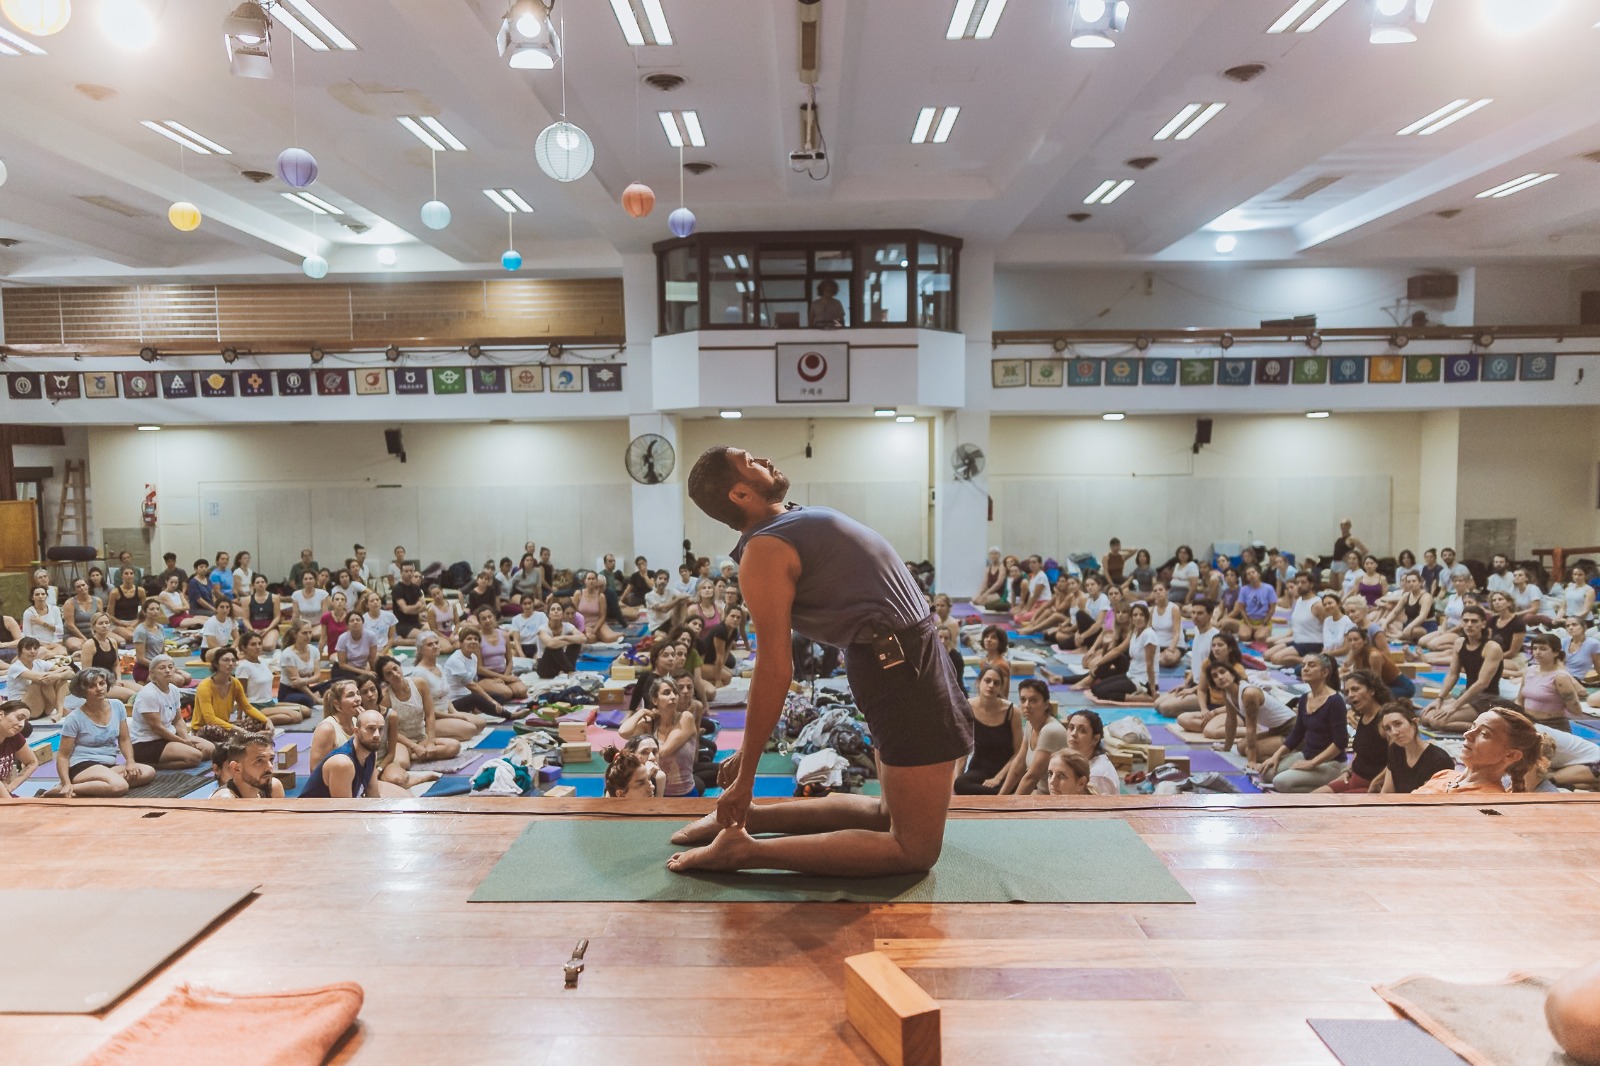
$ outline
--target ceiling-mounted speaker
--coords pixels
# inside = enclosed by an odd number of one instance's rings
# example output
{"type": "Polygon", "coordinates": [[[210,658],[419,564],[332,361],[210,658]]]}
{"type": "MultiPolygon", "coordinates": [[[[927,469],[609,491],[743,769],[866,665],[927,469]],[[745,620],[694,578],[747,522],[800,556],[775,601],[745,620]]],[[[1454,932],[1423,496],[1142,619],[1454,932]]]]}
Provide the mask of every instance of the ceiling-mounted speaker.
{"type": "Polygon", "coordinates": [[[1438,273],[1413,276],[1407,279],[1407,299],[1414,301],[1454,300],[1459,294],[1459,278],[1457,274],[1438,273]]]}
{"type": "Polygon", "coordinates": [[[818,83],[820,66],[820,0],[799,0],[799,35],[800,39],[799,70],[800,82],[812,86],[818,83]]]}

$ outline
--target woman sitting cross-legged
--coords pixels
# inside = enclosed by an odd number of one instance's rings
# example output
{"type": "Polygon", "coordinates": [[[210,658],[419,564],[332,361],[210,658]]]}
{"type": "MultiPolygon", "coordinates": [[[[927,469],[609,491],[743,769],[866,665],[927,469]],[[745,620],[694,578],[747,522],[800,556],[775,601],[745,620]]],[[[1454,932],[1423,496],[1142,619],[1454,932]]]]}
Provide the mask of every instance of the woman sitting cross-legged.
{"type": "Polygon", "coordinates": [[[1409,794],[1440,772],[1453,770],[1456,766],[1453,757],[1441,747],[1426,740],[1420,732],[1418,715],[1415,707],[1408,702],[1396,701],[1385,704],[1380,713],[1380,724],[1388,746],[1386,753],[1386,768],[1381,777],[1380,792],[1409,794]]]}
{"type": "Polygon", "coordinates": [[[1170,669],[1180,665],[1186,652],[1183,641],[1182,626],[1183,617],[1181,607],[1170,601],[1167,587],[1164,582],[1156,581],[1149,602],[1150,624],[1156,635],[1160,652],[1160,666],[1170,669]]]}
{"type": "Polygon", "coordinates": [[[1004,781],[1006,770],[1022,743],[1022,715],[1009,700],[1010,670],[1002,664],[983,667],[977,682],[977,695],[969,699],[974,718],[974,750],[965,770],[955,779],[954,792],[961,795],[996,795],[1004,781]]]}
{"type": "Polygon", "coordinates": [[[1248,769],[1258,771],[1266,758],[1279,750],[1295,721],[1295,712],[1278,697],[1257,685],[1248,683],[1235,667],[1224,661],[1212,661],[1207,668],[1211,697],[1222,710],[1204,723],[1203,733],[1209,739],[1220,740],[1220,750],[1233,748],[1238,725],[1242,720],[1243,734],[1238,741],[1238,753],[1246,759],[1248,769]]]}
{"type": "Polygon", "coordinates": [[[1062,573],[1056,582],[1052,596],[1034,614],[1027,623],[1018,626],[1019,635],[1029,635],[1060,627],[1074,625],[1073,619],[1082,597],[1078,579],[1062,573]]]}
{"type": "Polygon", "coordinates": [[[1126,670],[1094,681],[1090,687],[1092,697],[1098,703],[1120,706],[1152,706],[1158,695],[1157,662],[1158,636],[1150,624],[1150,609],[1140,601],[1128,608],[1126,614],[1118,616],[1117,632],[1121,633],[1126,626],[1126,670]]]}
{"type": "Polygon", "coordinates": [[[428,689],[434,711],[436,733],[440,736],[460,741],[469,740],[490,723],[491,719],[469,711],[462,711],[453,707],[447,697],[448,685],[439,657],[442,642],[437,634],[423,630],[418,635],[416,664],[408,677],[420,686],[428,689]]]}
{"type": "Polygon", "coordinates": [[[139,689],[131,704],[130,733],[135,761],[159,769],[193,769],[212,757],[214,744],[190,732],[181,715],[182,690],[177,682],[184,674],[170,656],[161,653],[151,661],[148,683],[139,689]]]}
{"type": "Polygon", "coordinates": [[[0,800],[11,799],[19,788],[39,769],[39,758],[26,741],[32,730],[29,709],[23,702],[7,700],[0,704],[0,800]]]}
{"type": "Polygon", "coordinates": [[[289,726],[304,720],[309,714],[309,709],[297,701],[280,702],[274,690],[272,669],[260,660],[264,645],[263,633],[252,630],[242,632],[238,649],[239,657],[235,667],[235,675],[244,686],[247,699],[263,713],[274,726],[289,726]]]}
{"type": "Polygon", "coordinates": [[[105,671],[114,679],[107,697],[125,703],[135,697],[139,686],[121,681],[120,664],[120,645],[114,634],[112,617],[104,611],[94,614],[88,635],[88,640],[81,645],[77,657],[79,669],[97,667],[105,671]]]}
{"type": "Polygon", "coordinates": [[[515,701],[525,699],[528,693],[526,687],[513,670],[513,660],[521,649],[513,645],[515,637],[501,627],[499,616],[489,606],[479,608],[475,616],[480,630],[480,660],[479,683],[485,693],[498,701],[515,701]]]}
{"type": "Polygon", "coordinates": [[[1381,789],[1381,778],[1387,765],[1388,743],[1382,731],[1381,709],[1388,696],[1382,680],[1370,670],[1356,669],[1345,676],[1343,690],[1355,732],[1350,744],[1352,760],[1341,775],[1327,785],[1311,790],[1315,792],[1350,793],[1376,792],[1381,789]]]}
{"type": "Polygon", "coordinates": [[[1340,678],[1337,663],[1329,654],[1306,656],[1301,665],[1301,679],[1311,691],[1301,696],[1296,706],[1296,720],[1280,749],[1266,758],[1261,770],[1261,782],[1280,792],[1309,792],[1338,778],[1343,770],[1344,757],[1349,745],[1346,702],[1339,691],[1340,678]]]}
{"type": "Polygon", "coordinates": [[[1560,640],[1552,633],[1536,633],[1527,641],[1533,662],[1523,674],[1517,700],[1525,714],[1537,724],[1563,732],[1571,732],[1570,717],[1583,717],[1584,687],[1566,669],[1560,640]]]}
{"type": "Polygon", "coordinates": [[[249,702],[242,682],[234,675],[239,655],[233,646],[225,646],[212,651],[208,658],[212,674],[197,685],[190,725],[197,730],[211,725],[229,732],[237,728],[271,732],[272,726],[268,718],[249,702]]]}
{"type": "Polygon", "coordinates": [[[48,659],[66,656],[68,651],[65,641],[65,627],[61,609],[50,603],[48,590],[36,586],[32,591],[32,601],[21,617],[21,629],[24,635],[33,637],[41,643],[41,655],[48,659]]]}
{"type": "Polygon", "coordinates": [[[500,720],[510,717],[509,713],[482,685],[481,651],[482,635],[477,624],[463,624],[458,631],[458,648],[443,663],[442,672],[446,687],[446,697],[450,708],[464,713],[500,720]]]}
{"type": "Polygon", "coordinates": [[[1229,668],[1241,683],[1246,674],[1237,640],[1233,635],[1213,630],[1208,638],[1209,654],[1203,657],[1198,656],[1198,643],[1201,638],[1197,633],[1197,660],[1200,664],[1194,671],[1195,696],[1192,701],[1194,708],[1181,711],[1175,717],[1178,727],[1189,733],[1206,733],[1208,726],[1227,710],[1217,699],[1212,690],[1211,665],[1222,664],[1229,668]]]}
{"type": "Polygon", "coordinates": [[[1526,792],[1526,775],[1539,761],[1542,745],[1541,735],[1528,716],[1507,706],[1494,695],[1483,695],[1472,700],[1479,713],[1467,730],[1460,758],[1463,769],[1441,770],[1413,791],[1413,795],[1439,795],[1473,793],[1503,793],[1507,791],[1503,781],[1509,774],[1512,792],[1526,792]]]}
{"type": "Polygon", "coordinates": [[[107,697],[112,678],[107,671],[91,666],[74,676],[68,691],[85,702],[63,719],[56,758],[60,784],[44,796],[111,798],[125,796],[130,789],[149,783],[154,777],[154,768],[138,762],[134,756],[125,704],[107,697]]]}
{"type": "Polygon", "coordinates": [[[303,621],[290,622],[278,659],[279,672],[278,699],[284,703],[297,704],[307,709],[308,714],[321,704],[321,650],[311,641],[317,632],[316,624],[303,621]]]}
{"type": "Polygon", "coordinates": [[[389,655],[379,659],[377,666],[386,708],[396,729],[393,731],[402,751],[396,751],[397,762],[403,757],[406,764],[454,758],[462,752],[460,740],[440,736],[431,692],[425,683],[407,678],[399,661],[389,655]]]}
{"type": "Polygon", "coordinates": [[[9,665],[6,675],[5,700],[21,700],[29,707],[33,717],[47,716],[54,722],[64,714],[64,698],[68,683],[74,676],[72,668],[40,657],[41,644],[37,638],[25,635],[17,642],[17,659],[9,665]]]}
{"type": "Polygon", "coordinates": [[[1378,676],[1388,694],[1383,696],[1384,703],[1390,698],[1408,700],[1416,694],[1416,686],[1412,679],[1401,671],[1380,638],[1374,638],[1365,626],[1355,626],[1345,634],[1343,649],[1346,655],[1345,669],[1368,671],[1378,676]]]}

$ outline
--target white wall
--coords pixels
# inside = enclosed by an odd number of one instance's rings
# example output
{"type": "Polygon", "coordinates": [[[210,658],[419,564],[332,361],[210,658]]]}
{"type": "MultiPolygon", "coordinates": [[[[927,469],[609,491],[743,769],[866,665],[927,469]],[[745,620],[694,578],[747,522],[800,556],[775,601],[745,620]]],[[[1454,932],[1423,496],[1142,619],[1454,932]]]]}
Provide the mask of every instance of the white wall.
{"type": "Polygon", "coordinates": [[[1571,268],[1564,266],[1501,265],[1477,267],[1474,271],[1475,323],[1483,325],[1543,325],[1574,324],[1578,321],[1577,306],[1571,292],[1571,268]]]}
{"type": "Polygon", "coordinates": [[[1439,548],[1458,545],[1460,529],[1457,518],[1457,490],[1460,467],[1461,412],[1456,410],[1423,412],[1419,416],[1419,509],[1417,542],[1413,549],[1420,559],[1422,551],[1429,547],[1439,548]]]}
{"type": "Polygon", "coordinates": [[[1596,464],[1600,456],[1600,414],[1593,406],[1520,410],[1463,411],[1461,418],[1459,474],[1457,486],[1457,520],[1517,518],[1516,555],[1527,559],[1535,548],[1580,547],[1600,544],[1600,512],[1597,508],[1596,464]]]}

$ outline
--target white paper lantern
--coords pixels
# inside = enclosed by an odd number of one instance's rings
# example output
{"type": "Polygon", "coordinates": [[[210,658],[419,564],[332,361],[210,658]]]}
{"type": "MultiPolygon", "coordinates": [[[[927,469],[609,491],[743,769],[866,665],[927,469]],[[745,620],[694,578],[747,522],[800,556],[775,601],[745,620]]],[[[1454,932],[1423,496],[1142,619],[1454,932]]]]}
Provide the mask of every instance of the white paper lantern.
{"type": "Polygon", "coordinates": [[[587,173],[593,164],[594,147],[589,135],[579,127],[564,120],[560,120],[545,128],[536,140],[535,155],[538,165],[549,177],[562,182],[576,181],[587,173]]]}
{"type": "Polygon", "coordinates": [[[8,176],[6,167],[3,161],[0,161],[0,186],[4,185],[8,176]]]}
{"type": "Polygon", "coordinates": [[[435,230],[441,230],[448,226],[451,220],[451,213],[449,208],[444,202],[437,200],[430,200],[423,205],[420,212],[421,219],[428,228],[435,230]]]}
{"type": "Polygon", "coordinates": [[[329,264],[325,258],[314,253],[305,258],[302,265],[302,270],[306,277],[315,280],[320,280],[326,277],[329,272],[329,264]]]}
{"type": "Polygon", "coordinates": [[[71,0],[0,0],[0,9],[11,22],[24,32],[34,36],[46,36],[54,34],[64,29],[71,17],[71,0]]]}

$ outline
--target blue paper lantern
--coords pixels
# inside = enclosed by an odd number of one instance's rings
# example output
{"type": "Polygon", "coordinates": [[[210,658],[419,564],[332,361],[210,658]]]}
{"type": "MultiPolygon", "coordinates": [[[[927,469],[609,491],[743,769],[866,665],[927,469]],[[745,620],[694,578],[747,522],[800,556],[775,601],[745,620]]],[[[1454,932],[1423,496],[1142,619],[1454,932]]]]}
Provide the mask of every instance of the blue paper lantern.
{"type": "Polygon", "coordinates": [[[519,270],[523,263],[523,258],[521,254],[514,249],[509,249],[501,256],[501,262],[504,269],[511,272],[519,270]]]}
{"type": "Polygon", "coordinates": [[[441,230],[448,226],[451,220],[451,213],[449,208],[444,202],[437,200],[430,200],[423,205],[420,212],[422,222],[429,228],[435,230],[441,230]]]}
{"type": "Polygon", "coordinates": [[[306,188],[316,181],[319,169],[316,159],[310,152],[298,147],[291,147],[283,151],[278,157],[276,167],[278,175],[287,184],[295,188],[306,188]]]}
{"type": "Polygon", "coordinates": [[[671,212],[668,218],[669,228],[674,235],[680,238],[685,238],[694,232],[697,223],[696,216],[687,207],[681,207],[671,212]]]}
{"type": "Polygon", "coordinates": [[[326,259],[320,255],[313,253],[303,260],[302,268],[304,275],[311,279],[318,280],[325,278],[329,272],[329,265],[326,259]]]}

